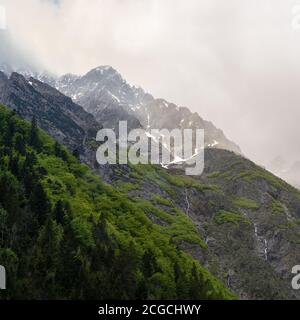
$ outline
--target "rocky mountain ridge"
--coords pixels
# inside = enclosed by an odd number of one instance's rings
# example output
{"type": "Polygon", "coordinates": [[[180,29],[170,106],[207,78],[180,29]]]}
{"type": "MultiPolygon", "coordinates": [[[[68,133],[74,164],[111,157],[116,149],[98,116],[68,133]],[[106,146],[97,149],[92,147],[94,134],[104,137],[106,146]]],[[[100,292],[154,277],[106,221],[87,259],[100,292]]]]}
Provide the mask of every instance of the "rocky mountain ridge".
{"type": "Polygon", "coordinates": [[[23,75],[16,73],[12,73],[9,77],[0,71],[0,102],[15,110],[26,119],[30,120],[35,117],[39,126],[43,129],[48,132],[58,141],[64,144],[72,151],[76,150],[80,154],[84,155],[87,150],[87,141],[95,140],[97,131],[102,127],[92,115],[88,113],[80,106],[54,88],[45,83],[30,77],[27,80],[23,75]]]}
{"type": "Polygon", "coordinates": [[[120,73],[110,66],[101,66],[91,70],[82,76],[68,74],[58,77],[45,73],[40,73],[23,70],[21,71],[25,77],[33,76],[41,81],[46,83],[60,91],[67,96],[71,97],[74,102],[82,106],[88,112],[94,115],[97,121],[105,127],[112,128],[117,128],[119,120],[127,120],[129,129],[139,128],[142,127],[147,130],[156,129],[197,129],[204,129],[205,133],[205,146],[233,151],[240,154],[241,150],[236,144],[228,139],[221,130],[215,127],[212,122],[207,121],[201,118],[198,113],[194,113],[185,107],[180,107],[163,99],[157,99],[139,87],[133,86],[127,83],[120,73]]]}

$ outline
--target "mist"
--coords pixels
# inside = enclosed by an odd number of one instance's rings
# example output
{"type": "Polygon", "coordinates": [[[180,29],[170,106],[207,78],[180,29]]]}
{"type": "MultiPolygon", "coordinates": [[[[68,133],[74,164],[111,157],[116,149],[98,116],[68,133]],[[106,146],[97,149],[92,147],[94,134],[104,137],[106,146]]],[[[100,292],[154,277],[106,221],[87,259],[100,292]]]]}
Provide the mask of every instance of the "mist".
{"type": "Polygon", "coordinates": [[[280,156],[291,164],[300,159],[300,150],[298,146],[300,107],[300,30],[294,27],[292,23],[295,16],[293,10],[300,0],[253,0],[249,1],[231,0],[88,0],[62,0],[58,1],[34,0],[0,0],[0,5],[6,6],[7,30],[1,31],[0,60],[21,63],[29,63],[57,74],[74,73],[82,74],[99,65],[110,65],[117,69],[129,83],[139,85],[156,97],[162,97],[179,105],[188,107],[223,130],[227,136],[238,144],[245,155],[260,164],[267,165],[273,158],[280,156]]]}

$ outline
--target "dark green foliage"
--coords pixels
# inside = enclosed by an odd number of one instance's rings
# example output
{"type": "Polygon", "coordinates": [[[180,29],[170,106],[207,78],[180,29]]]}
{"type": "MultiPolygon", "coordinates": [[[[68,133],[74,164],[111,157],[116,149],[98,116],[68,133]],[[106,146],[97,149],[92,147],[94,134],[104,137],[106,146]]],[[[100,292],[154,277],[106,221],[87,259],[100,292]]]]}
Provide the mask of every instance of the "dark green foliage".
{"type": "Polygon", "coordinates": [[[54,147],[54,152],[55,156],[60,158],[66,161],[68,158],[66,150],[56,141],[54,147]]]}
{"type": "Polygon", "coordinates": [[[29,145],[30,145],[37,150],[39,150],[41,146],[41,143],[38,130],[36,117],[33,117],[32,119],[31,126],[29,134],[29,145]]]}
{"type": "Polygon", "coordinates": [[[15,139],[15,148],[18,153],[23,156],[25,155],[26,150],[25,145],[25,141],[24,137],[20,134],[18,134],[20,133],[16,134],[15,139]]]}
{"type": "MultiPolygon", "coordinates": [[[[176,243],[184,236],[183,231],[191,228],[183,213],[177,212],[178,223],[173,217],[169,228],[163,229],[150,221],[141,202],[137,203],[129,198],[125,193],[118,191],[111,186],[105,184],[84,165],[80,164],[75,157],[37,128],[35,119],[29,124],[21,119],[15,114],[0,106],[0,125],[3,130],[0,134],[0,263],[6,267],[8,276],[7,290],[0,292],[0,298],[15,299],[174,299],[178,298],[195,299],[230,299],[235,297],[214,277],[188,254],[178,249],[176,243]]],[[[194,233],[191,240],[201,243],[194,233]]]]}
{"type": "Polygon", "coordinates": [[[39,215],[37,217],[39,222],[41,223],[45,222],[46,218],[50,216],[51,208],[51,204],[45,191],[41,183],[37,183],[33,189],[33,191],[30,198],[30,206],[34,212],[35,212],[39,215]]]}

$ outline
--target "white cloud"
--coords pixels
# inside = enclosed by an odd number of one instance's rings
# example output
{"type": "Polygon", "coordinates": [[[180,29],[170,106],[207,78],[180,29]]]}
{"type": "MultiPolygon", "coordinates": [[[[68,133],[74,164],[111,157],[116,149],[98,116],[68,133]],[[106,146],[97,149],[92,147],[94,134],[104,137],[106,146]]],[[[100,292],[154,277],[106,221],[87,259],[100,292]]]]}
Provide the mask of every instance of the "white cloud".
{"type": "Polygon", "coordinates": [[[5,6],[0,5],[0,30],[5,30],[6,28],[6,10],[5,6]]]}
{"type": "Polygon", "coordinates": [[[249,1],[231,0],[87,0],[61,0],[57,6],[50,1],[30,0],[2,0],[7,9],[9,32],[16,46],[22,49],[25,54],[51,71],[62,73],[66,72],[83,73],[95,66],[105,64],[113,65],[132,83],[140,85],[156,95],[190,107],[222,128],[228,136],[240,144],[245,153],[257,161],[265,161],[278,154],[286,154],[290,157],[300,158],[300,153],[297,147],[299,132],[298,119],[300,115],[300,90],[298,90],[300,74],[300,33],[291,27],[294,6],[300,4],[300,0],[253,0],[249,1]]]}

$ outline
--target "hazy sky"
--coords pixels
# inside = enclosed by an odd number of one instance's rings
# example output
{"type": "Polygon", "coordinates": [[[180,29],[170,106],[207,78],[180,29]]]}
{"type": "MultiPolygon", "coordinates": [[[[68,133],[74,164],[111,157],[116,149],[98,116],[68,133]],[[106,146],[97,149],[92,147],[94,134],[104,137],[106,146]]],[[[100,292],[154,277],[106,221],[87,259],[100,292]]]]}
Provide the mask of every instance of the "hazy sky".
{"type": "Polygon", "coordinates": [[[292,27],[293,13],[292,9],[300,4],[300,0],[125,0],[0,0],[0,4],[6,6],[8,27],[6,34],[17,48],[21,50],[24,56],[54,72],[61,73],[69,72],[84,73],[97,65],[112,65],[132,84],[139,85],[154,95],[188,107],[224,130],[225,134],[240,145],[244,153],[257,162],[266,163],[279,154],[288,159],[300,159],[299,137],[300,129],[300,31],[292,27]]]}

